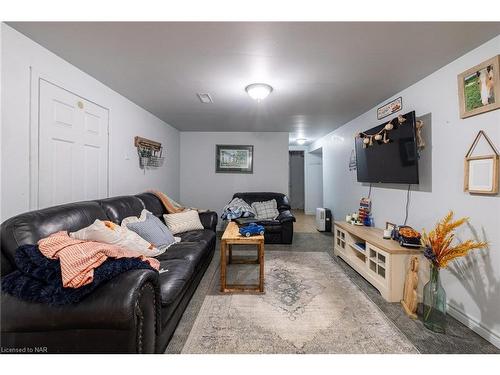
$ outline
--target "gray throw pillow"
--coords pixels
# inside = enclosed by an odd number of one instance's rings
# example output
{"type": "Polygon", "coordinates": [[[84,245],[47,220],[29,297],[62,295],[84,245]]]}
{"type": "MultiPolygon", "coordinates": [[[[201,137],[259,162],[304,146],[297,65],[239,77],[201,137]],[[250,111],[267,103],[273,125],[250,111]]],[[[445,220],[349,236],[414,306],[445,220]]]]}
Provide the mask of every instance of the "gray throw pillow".
{"type": "Polygon", "coordinates": [[[166,225],[162,223],[162,221],[151,213],[147,213],[145,221],[126,224],[127,228],[135,232],[141,237],[154,245],[159,249],[163,249],[167,247],[176,242],[174,237],[171,232],[166,225]]]}
{"type": "Polygon", "coordinates": [[[279,211],[277,209],[277,203],[275,199],[270,200],[262,202],[255,202],[251,205],[254,210],[255,210],[257,219],[274,219],[279,215],[279,211]]]}

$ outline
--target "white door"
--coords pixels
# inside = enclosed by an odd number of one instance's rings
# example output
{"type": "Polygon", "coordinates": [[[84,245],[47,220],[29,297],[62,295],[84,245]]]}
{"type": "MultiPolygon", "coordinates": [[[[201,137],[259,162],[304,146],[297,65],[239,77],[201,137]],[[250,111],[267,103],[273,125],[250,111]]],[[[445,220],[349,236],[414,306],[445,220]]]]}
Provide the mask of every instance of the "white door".
{"type": "Polygon", "coordinates": [[[108,110],[44,80],[40,80],[39,93],[39,157],[38,188],[38,204],[40,208],[76,201],[105,198],[108,191],[108,110]]]}

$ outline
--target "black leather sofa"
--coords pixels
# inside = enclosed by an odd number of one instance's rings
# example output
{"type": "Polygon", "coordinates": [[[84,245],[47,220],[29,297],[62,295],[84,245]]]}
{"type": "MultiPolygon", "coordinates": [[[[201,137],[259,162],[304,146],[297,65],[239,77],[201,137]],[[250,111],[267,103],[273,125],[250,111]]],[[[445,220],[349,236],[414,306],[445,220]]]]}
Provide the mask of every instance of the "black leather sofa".
{"type": "MultiPolygon", "coordinates": [[[[24,301],[7,294],[1,293],[1,337],[0,344],[4,353],[9,349],[24,348],[57,353],[163,353],[186,307],[214,254],[216,239],[217,214],[213,211],[198,214],[205,229],[177,234],[183,239],[180,243],[173,245],[159,257],[161,267],[169,271],[161,273],[150,270],[133,270],[125,272],[99,287],[91,294],[77,304],[54,307],[49,305],[24,301]]],[[[91,224],[97,219],[108,220],[118,223],[127,216],[139,215],[144,207],[160,218],[165,212],[163,205],[153,194],[145,193],[134,196],[124,196],[62,205],[22,214],[6,220],[0,227],[1,245],[1,276],[5,275],[15,270],[14,255],[19,245],[36,243],[39,239],[60,230],[75,231],[91,224]]]]}
{"type": "Polygon", "coordinates": [[[254,202],[260,202],[275,199],[277,203],[277,208],[279,212],[279,216],[274,220],[264,220],[257,222],[265,227],[265,243],[286,244],[291,244],[293,240],[293,224],[296,220],[290,210],[291,208],[288,198],[285,194],[269,192],[240,192],[233,195],[233,199],[238,198],[242,199],[250,205],[254,202]]]}

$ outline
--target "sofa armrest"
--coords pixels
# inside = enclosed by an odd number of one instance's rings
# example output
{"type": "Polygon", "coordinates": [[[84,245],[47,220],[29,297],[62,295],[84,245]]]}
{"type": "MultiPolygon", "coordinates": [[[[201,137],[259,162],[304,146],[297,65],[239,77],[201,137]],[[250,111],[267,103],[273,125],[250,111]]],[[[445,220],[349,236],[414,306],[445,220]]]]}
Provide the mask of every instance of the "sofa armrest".
{"type": "Polygon", "coordinates": [[[281,223],[286,222],[295,222],[296,220],[292,213],[288,210],[284,210],[283,212],[282,210],[276,219],[277,220],[281,222],[281,223]]]}
{"type": "Polygon", "coordinates": [[[46,347],[49,353],[62,352],[89,352],[94,346],[98,352],[104,345],[112,351],[119,352],[154,352],[155,340],[158,328],[160,315],[158,272],[150,270],[131,270],[121,274],[101,286],[78,303],[60,306],[25,301],[4,293],[1,294],[2,303],[1,318],[2,347],[17,346],[22,344],[27,346],[41,344],[46,347]],[[80,343],[66,342],[63,338],[74,333],[81,339],[80,343]],[[46,332],[44,342],[39,341],[38,332],[46,332]],[[115,337],[111,332],[121,332],[120,338],[115,337]]]}
{"type": "Polygon", "coordinates": [[[215,232],[216,230],[217,225],[218,221],[218,216],[216,212],[211,211],[208,211],[204,212],[199,212],[200,221],[205,229],[209,229],[215,232]]]}

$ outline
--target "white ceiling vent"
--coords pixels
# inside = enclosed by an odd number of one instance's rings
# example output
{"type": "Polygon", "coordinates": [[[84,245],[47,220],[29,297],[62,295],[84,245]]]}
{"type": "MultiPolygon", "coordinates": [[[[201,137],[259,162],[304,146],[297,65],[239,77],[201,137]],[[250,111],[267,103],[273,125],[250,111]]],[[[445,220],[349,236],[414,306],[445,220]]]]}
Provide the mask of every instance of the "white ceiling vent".
{"type": "Polygon", "coordinates": [[[200,101],[201,102],[205,104],[208,104],[213,103],[213,100],[209,93],[198,93],[196,94],[200,101]]]}

